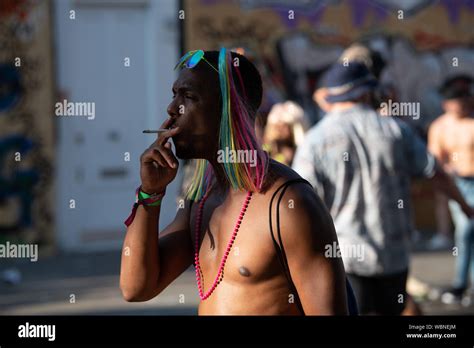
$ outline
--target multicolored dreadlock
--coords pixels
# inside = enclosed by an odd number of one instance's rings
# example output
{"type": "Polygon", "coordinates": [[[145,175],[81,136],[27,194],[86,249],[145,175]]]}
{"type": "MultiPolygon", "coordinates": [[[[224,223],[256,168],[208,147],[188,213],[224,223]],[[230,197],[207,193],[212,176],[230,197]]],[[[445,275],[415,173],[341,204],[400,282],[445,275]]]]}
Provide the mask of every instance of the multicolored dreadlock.
{"type": "MultiPolygon", "coordinates": [[[[238,66],[233,65],[231,52],[221,47],[219,54],[218,66],[220,87],[222,99],[222,109],[219,138],[219,150],[227,149],[236,153],[240,150],[251,151],[256,154],[256,165],[251,167],[251,163],[241,162],[230,162],[226,161],[222,164],[228,183],[232,189],[258,192],[262,187],[268,167],[268,156],[259,146],[246,104],[242,97],[238,94],[232,72],[233,67],[238,77],[243,95],[246,96],[242,78],[238,66]]],[[[187,193],[187,198],[196,201],[200,200],[211,186],[214,176],[212,167],[206,159],[198,159],[192,182],[187,193]]]]}

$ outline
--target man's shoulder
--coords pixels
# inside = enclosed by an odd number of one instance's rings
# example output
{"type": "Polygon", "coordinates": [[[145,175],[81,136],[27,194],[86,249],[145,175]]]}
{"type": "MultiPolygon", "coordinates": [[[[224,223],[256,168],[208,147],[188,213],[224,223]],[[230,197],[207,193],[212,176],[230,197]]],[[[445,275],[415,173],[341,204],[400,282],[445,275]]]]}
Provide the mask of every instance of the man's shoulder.
{"type": "Polygon", "coordinates": [[[431,123],[430,128],[431,129],[435,131],[440,131],[441,129],[442,128],[449,124],[451,120],[450,119],[449,115],[445,114],[443,114],[438,117],[431,123]]]}
{"type": "Polygon", "coordinates": [[[325,116],[308,130],[305,136],[307,141],[313,144],[317,144],[322,143],[333,137],[345,132],[344,123],[339,114],[333,113],[329,113],[325,116]]]}
{"type": "Polygon", "coordinates": [[[329,112],[318,122],[308,131],[318,132],[322,132],[321,131],[327,128],[331,128],[332,126],[341,122],[340,115],[340,113],[336,112],[329,112]]]}
{"type": "Polygon", "coordinates": [[[331,228],[332,221],[326,207],[314,190],[313,186],[295,173],[295,175],[286,175],[279,177],[275,184],[269,191],[269,198],[274,197],[272,211],[276,212],[277,206],[281,217],[283,235],[301,236],[304,231],[308,233],[313,233],[315,225],[321,228],[331,228]],[[278,190],[282,185],[287,188],[278,190]]]}
{"type": "MultiPolygon", "coordinates": [[[[277,162],[270,167],[271,175],[265,194],[270,199],[283,185],[288,186],[283,195],[283,200],[293,199],[293,202],[300,201],[302,202],[309,199],[315,199],[317,196],[311,184],[300,176],[296,171],[289,167],[277,162]]],[[[283,190],[276,194],[279,197],[283,190]]],[[[303,206],[301,203],[300,208],[303,206]]]]}
{"type": "Polygon", "coordinates": [[[265,191],[265,195],[271,195],[279,189],[282,185],[286,183],[295,181],[295,183],[291,183],[290,186],[302,186],[304,190],[312,190],[312,186],[304,183],[303,178],[293,169],[283,164],[273,160],[271,160],[270,163],[266,182],[264,186],[265,191]]]}
{"type": "Polygon", "coordinates": [[[276,217],[277,205],[279,213],[282,234],[285,238],[289,238],[296,242],[296,240],[310,240],[312,234],[316,232],[314,227],[318,226],[317,232],[333,230],[332,221],[326,207],[314,190],[310,183],[306,183],[295,171],[288,167],[276,164],[273,169],[275,177],[273,179],[272,183],[264,194],[269,208],[271,199],[274,197],[272,205],[272,216],[276,217]],[[278,190],[284,183],[288,183],[287,188],[278,190]]]}

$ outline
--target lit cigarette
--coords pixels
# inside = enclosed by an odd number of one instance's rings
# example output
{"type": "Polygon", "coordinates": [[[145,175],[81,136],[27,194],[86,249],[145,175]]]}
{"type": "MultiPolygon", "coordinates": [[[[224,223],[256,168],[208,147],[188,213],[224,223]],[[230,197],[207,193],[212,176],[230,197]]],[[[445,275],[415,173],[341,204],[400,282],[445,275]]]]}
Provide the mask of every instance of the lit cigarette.
{"type": "Polygon", "coordinates": [[[169,131],[169,129],[160,129],[156,130],[143,130],[143,133],[150,134],[163,133],[161,132],[169,131]]]}

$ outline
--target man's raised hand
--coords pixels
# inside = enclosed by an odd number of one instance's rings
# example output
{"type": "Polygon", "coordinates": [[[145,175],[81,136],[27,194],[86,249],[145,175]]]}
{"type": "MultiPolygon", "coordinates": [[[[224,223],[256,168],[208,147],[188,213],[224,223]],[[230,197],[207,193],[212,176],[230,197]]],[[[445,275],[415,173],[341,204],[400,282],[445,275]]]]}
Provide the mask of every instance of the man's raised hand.
{"type": "MultiPolygon", "coordinates": [[[[140,157],[140,171],[142,192],[143,191],[150,194],[164,191],[167,186],[176,176],[179,164],[178,160],[171,150],[171,144],[168,139],[181,131],[178,127],[159,133],[157,139],[140,157]]],[[[172,123],[172,119],[168,118],[161,126],[160,128],[167,128],[172,123]]]]}

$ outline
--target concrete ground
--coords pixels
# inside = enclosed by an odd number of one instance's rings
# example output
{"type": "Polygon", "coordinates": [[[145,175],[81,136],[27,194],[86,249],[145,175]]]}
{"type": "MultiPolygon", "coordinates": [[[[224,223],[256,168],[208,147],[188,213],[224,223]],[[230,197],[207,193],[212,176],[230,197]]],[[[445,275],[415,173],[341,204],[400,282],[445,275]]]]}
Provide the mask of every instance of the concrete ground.
{"type": "MultiPolygon", "coordinates": [[[[143,303],[128,303],[122,299],[119,287],[120,251],[111,252],[80,254],[66,254],[48,257],[37,261],[6,259],[0,263],[0,274],[8,269],[16,269],[21,275],[21,280],[16,284],[0,283],[0,314],[7,315],[169,315],[197,315],[198,298],[193,269],[187,270],[157,298],[143,303]]],[[[435,287],[441,287],[449,284],[452,274],[454,258],[449,252],[418,252],[413,255],[411,274],[418,279],[435,287]]],[[[420,304],[425,314],[439,314],[443,315],[474,314],[474,304],[467,308],[460,305],[445,305],[436,300],[432,301],[426,300],[420,304]]]]}

